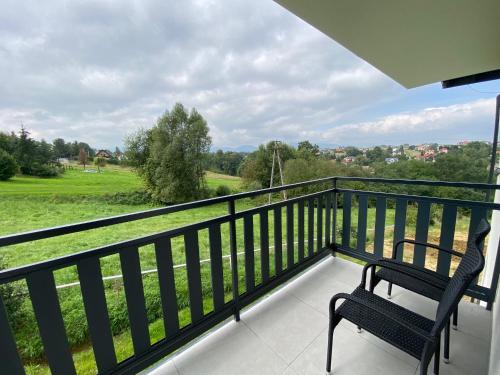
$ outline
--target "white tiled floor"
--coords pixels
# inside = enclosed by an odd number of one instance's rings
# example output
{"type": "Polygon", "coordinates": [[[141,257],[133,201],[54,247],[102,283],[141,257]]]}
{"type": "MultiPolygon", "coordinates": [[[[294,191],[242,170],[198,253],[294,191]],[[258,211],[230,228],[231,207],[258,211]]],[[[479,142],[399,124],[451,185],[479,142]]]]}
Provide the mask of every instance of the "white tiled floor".
{"type": "MultiPolygon", "coordinates": [[[[175,356],[157,364],[144,372],[153,375],[229,374],[292,375],[324,374],[325,370],[328,316],[328,302],[332,295],[339,292],[351,292],[360,282],[361,266],[341,259],[329,257],[318,265],[243,313],[239,323],[231,321],[175,356]]],[[[333,373],[338,375],[377,374],[391,375],[418,374],[418,361],[366,332],[359,334],[351,323],[343,321],[334,332],[333,373]]],[[[487,374],[487,369],[491,331],[491,314],[474,303],[463,302],[460,307],[459,331],[452,331],[450,364],[441,363],[441,374],[474,375],[487,374]]],[[[433,319],[437,303],[399,288],[395,287],[393,291],[393,301],[433,319]]],[[[381,284],[376,291],[385,296],[386,286],[381,284]]]]}

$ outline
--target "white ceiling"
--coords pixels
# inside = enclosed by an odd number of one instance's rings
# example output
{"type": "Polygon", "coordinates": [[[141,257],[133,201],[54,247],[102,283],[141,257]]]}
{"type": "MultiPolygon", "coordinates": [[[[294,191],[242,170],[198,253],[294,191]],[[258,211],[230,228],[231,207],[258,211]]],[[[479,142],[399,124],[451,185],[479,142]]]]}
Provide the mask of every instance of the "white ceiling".
{"type": "Polygon", "coordinates": [[[287,9],[321,31],[407,88],[418,86],[493,70],[500,69],[500,0],[297,0],[274,0],[287,9]]]}

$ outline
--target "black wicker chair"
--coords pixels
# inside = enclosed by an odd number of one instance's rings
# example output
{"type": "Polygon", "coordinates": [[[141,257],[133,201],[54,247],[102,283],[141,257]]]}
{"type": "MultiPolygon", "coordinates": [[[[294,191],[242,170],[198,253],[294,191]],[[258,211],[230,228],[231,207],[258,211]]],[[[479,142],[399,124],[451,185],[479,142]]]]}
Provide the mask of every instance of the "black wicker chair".
{"type": "MultiPolygon", "coordinates": [[[[380,267],[376,262],[367,264],[363,270],[361,284],[351,294],[343,293],[336,294],[330,301],[330,310],[327,359],[326,369],[329,373],[331,369],[333,336],[334,330],[340,321],[344,318],[420,360],[420,375],[426,374],[428,366],[434,354],[434,373],[439,375],[439,365],[441,333],[449,321],[451,315],[457,307],[467,288],[483,269],[484,265],[484,258],[479,246],[482,240],[476,239],[476,241],[470,241],[457,269],[447,285],[439,302],[435,320],[431,320],[372,293],[365,288],[368,270],[380,267]],[[336,309],[336,302],[341,299],[345,301],[336,309]]],[[[428,281],[423,277],[414,277],[424,284],[428,281]]],[[[483,220],[480,225],[489,229],[489,224],[483,220]]],[[[381,267],[393,267],[393,265],[382,265],[381,267]]],[[[401,269],[401,273],[411,274],[401,269]]]]}
{"type": "MultiPolygon", "coordinates": [[[[463,257],[463,254],[453,250],[440,247],[434,244],[418,242],[413,240],[403,239],[395,244],[391,259],[382,258],[376,262],[381,268],[372,275],[370,287],[370,291],[373,291],[375,287],[382,279],[389,283],[388,288],[388,297],[390,298],[392,291],[392,285],[394,284],[436,301],[440,301],[446,287],[450,280],[449,276],[442,275],[422,267],[416,266],[412,264],[397,260],[398,251],[401,245],[405,243],[418,244],[445,252],[458,257],[463,257]],[[423,283],[421,279],[426,280],[423,283]]],[[[477,242],[479,247],[489,232],[490,228],[486,220],[482,220],[479,224],[470,241],[477,242]]],[[[450,324],[448,321],[445,327],[444,348],[444,362],[448,363],[449,359],[450,324]]],[[[457,329],[458,313],[458,307],[453,316],[453,328],[457,329]]],[[[469,246],[466,251],[471,248],[469,246]]],[[[372,272],[376,269],[372,268],[372,272]]]]}

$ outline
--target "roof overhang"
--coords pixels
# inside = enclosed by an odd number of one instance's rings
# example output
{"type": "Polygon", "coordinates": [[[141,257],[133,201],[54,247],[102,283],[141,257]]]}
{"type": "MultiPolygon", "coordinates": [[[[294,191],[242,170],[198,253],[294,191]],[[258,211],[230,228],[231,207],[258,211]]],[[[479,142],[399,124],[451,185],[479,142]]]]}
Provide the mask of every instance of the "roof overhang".
{"type": "Polygon", "coordinates": [[[284,7],[324,33],[407,88],[411,88],[437,82],[443,81],[443,87],[448,87],[500,78],[500,0],[421,0],[415,1],[393,0],[274,0],[284,7]]]}

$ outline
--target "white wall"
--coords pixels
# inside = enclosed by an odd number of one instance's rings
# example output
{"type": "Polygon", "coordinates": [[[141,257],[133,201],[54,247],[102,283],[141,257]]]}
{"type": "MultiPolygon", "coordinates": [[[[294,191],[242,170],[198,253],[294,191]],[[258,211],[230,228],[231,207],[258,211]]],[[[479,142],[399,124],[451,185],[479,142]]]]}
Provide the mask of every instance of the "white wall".
{"type": "MultiPolygon", "coordinates": [[[[493,273],[498,252],[499,243],[500,239],[500,210],[493,210],[491,221],[491,231],[488,238],[486,261],[484,271],[484,276],[481,284],[486,287],[490,287],[492,281],[493,273]]],[[[494,203],[500,203],[500,192],[498,189],[495,193],[494,203]]],[[[497,178],[497,184],[500,184],[500,174],[497,178]]]]}
{"type": "Polygon", "coordinates": [[[489,375],[500,375],[500,288],[497,289],[495,304],[494,302],[492,313],[492,337],[490,353],[489,375]]]}

